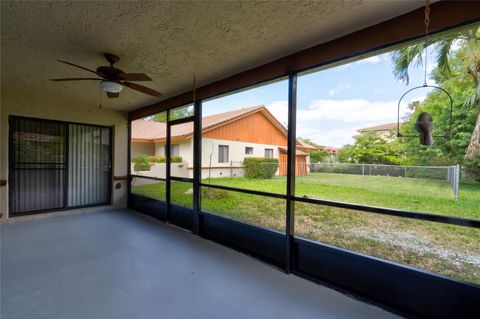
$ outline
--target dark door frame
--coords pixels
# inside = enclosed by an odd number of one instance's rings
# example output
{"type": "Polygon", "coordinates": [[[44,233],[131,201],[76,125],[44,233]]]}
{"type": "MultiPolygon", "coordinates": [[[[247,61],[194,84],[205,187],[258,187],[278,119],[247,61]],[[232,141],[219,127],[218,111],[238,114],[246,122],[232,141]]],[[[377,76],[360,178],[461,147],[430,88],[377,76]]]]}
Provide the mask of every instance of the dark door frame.
{"type": "Polygon", "coordinates": [[[60,124],[65,125],[65,141],[64,145],[65,149],[64,182],[63,192],[64,196],[63,201],[63,206],[59,208],[39,210],[12,213],[11,208],[13,196],[12,191],[11,182],[8,183],[8,209],[10,217],[15,216],[31,215],[36,214],[80,208],[91,207],[105,205],[111,205],[112,201],[112,197],[113,151],[113,126],[99,125],[87,123],[76,122],[30,117],[23,116],[9,115],[8,122],[9,126],[8,141],[8,177],[9,181],[13,181],[14,162],[13,141],[14,127],[13,123],[17,119],[60,124]],[[68,207],[68,173],[69,147],[68,143],[69,139],[69,124],[83,125],[100,128],[105,128],[109,130],[109,153],[108,192],[108,201],[103,203],[68,207]]]}
{"type": "MultiPolygon", "coordinates": [[[[195,126],[195,115],[173,120],[170,120],[170,110],[167,111],[166,132],[165,150],[166,162],[166,170],[165,174],[166,180],[166,206],[167,210],[166,217],[167,222],[174,223],[175,218],[172,213],[171,192],[171,181],[190,182],[195,191],[196,187],[195,178],[186,178],[171,176],[171,146],[172,144],[171,127],[177,125],[187,123],[191,123],[195,126]]],[[[193,223],[195,226],[197,218],[194,217],[193,223]]],[[[193,154],[195,154],[195,144],[194,146],[193,154]]],[[[194,139],[195,141],[196,132],[194,132],[194,139]]],[[[194,161],[194,173],[195,171],[195,159],[194,161]]],[[[195,201],[193,197],[192,206],[195,201]]],[[[196,109],[194,112],[196,115],[196,109]]]]}

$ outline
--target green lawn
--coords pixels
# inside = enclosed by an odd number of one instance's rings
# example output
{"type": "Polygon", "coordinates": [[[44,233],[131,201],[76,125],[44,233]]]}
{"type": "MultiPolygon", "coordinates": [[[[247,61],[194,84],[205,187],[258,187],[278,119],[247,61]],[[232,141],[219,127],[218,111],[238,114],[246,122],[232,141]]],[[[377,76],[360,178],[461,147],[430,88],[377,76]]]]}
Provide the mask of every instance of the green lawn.
{"type": "MultiPolygon", "coordinates": [[[[423,212],[469,218],[480,218],[480,184],[473,182],[465,182],[460,185],[459,201],[453,200],[453,192],[446,182],[407,178],[372,176],[324,173],[314,173],[304,177],[297,178],[296,187],[296,195],[314,198],[326,199],[413,211],[423,212]]],[[[219,178],[210,180],[211,184],[220,185],[286,194],[286,179],[279,176],[269,180],[250,180],[242,178],[219,178]]]]}
{"type": "MultiPolygon", "coordinates": [[[[455,278],[480,284],[480,230],[475,229],[355,211],[351,210],[297,202],[295,230],[297,235],[304,237],[425,269],[455,278]]],[[[474,182],[461,184],[460,197],[458,201],[453,200],[452,192],[447,185],[425,180],[403,178],[363,176],[319,173],[297,179],[296,190],[297,195],[402,209],[469,218],[480,218],[480,185],[474,182]]],[[[285,225],[285,204],[283,200],[215,189],[202,188],[202,210],[226,216],[253,224],[284,231],[285,225]]],[[[269,180],[250,180],[242,178],[225,178],[213,179],[209,182],[214,184],[279,193],[285,193],[286,184],[285,179],[277,177],[269,180]]],[[[188,207],[192,207],[191,183],[172,182],[172,203],[188,207]]],[[[133,187],[132,191],[145,196],[164,200],[165,188],[163,182],[133,187]]]]}

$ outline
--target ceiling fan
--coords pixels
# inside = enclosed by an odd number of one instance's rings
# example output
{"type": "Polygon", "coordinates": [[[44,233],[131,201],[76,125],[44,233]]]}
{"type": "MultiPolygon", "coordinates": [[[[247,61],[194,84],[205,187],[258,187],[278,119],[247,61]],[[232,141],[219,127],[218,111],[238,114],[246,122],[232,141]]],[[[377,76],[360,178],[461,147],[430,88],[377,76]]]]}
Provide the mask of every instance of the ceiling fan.
{"type": "Polygon", "coordinates": [[[151,96],[157,97],[161,96],[161,93],[150,88],[131,82],[144,81],[153,81],[150,77],[143,73],[126,73],[122,70],[114,67],[113,65],[119,61],[119,57],[115,55],[107,53],[103,53],[104,57],[110,64],[110,66],[100,66],[95,70],[80,66],[73,63],[61,60],[56,60],[58,61],[84,70],[95,74],[101,78],[71,78],[49,79],[52,81],[86,81],[84,80],[100,81],[100,86],[106,93],[109,98],[117,98],[122,90],[124,86],[151,96]]]}

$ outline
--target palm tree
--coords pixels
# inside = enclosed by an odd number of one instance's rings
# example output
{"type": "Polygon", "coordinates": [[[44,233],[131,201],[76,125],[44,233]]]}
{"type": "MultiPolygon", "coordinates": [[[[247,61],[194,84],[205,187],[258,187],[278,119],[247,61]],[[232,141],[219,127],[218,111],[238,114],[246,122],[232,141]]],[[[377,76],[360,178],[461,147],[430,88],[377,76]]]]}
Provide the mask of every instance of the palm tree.
{"type": "MultiPolygon", "coordinates": [[[[466,71],[473,81],[474,89],[473,93],[463,102],[464,106],[468,108],[475,107],[477,111],[476,123],[473,130],[469,144],[465,152],[465,159],[472,160],[480,155],[480,59],[480,26],[475,28],[448,35],[437,41],[428,44],[429,49],[433,47],[433,51],[439,71],[447,76],[451,74],[449,63],[450,54],[455,43],[459,43],[467,48],[468,56],[468,61],[466,61],[466,71]]],[[[425,43],[418,43],[395,51],[392,56],[393,66],[393,73],[396,79],[406,84],[409,84],[408,68],[412,65],[417,67],[422,65],[422,57],[425,47],[425,43]]]]}

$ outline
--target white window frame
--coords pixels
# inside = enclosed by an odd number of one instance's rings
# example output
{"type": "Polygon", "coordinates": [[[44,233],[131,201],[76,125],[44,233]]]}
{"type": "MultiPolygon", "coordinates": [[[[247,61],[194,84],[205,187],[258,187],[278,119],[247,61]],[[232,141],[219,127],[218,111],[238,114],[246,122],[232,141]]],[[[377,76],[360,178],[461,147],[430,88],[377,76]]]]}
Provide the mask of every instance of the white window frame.
{"type": "Polygon", "coordinates": [[[228,163],[229,161],[229,146],[227,145],[218,145],[218,163],[228,163]],[[224,153],[223,154],[222,150],[226,149],[226,152],[224,153]]]}
{"type": "Polygon", "coordinates": [[[245,155],[253,155],[254,149],[255,148],[247,146],[246,148],[245,146],[245,155]]]}
{"type": "Polygon", "coordinates": [[[270,148],[265,148],[265,154],[264,154],[266,158],[274,158],[274,150],[270,148]],[[271,152],[271,156],[268,156],[268,153],[271,152]]]}

